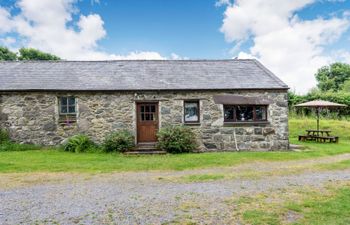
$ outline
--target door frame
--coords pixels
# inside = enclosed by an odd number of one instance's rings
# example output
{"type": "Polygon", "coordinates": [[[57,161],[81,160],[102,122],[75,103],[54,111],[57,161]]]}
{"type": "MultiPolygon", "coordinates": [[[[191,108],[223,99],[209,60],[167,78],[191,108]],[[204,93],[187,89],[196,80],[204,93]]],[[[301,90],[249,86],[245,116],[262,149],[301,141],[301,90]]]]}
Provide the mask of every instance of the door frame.
{"type": "Polygon", "coordinates": [[[160,118],[159,105],[159,101],[150,101],[144,100],[146,101],[139,100],[141,101],[135,101],[135,105],[136,105],[135,109],[136,117],[136,144],[143,143],[154,143],[152,142],[139,142],[139,131],[138,127],[139,123],[139,114],[138,110],[139,108],[138,106],[142,104],[155,104],[156,106],[157,125],[157,130],[159,130],[160,124],[160,118]]]}

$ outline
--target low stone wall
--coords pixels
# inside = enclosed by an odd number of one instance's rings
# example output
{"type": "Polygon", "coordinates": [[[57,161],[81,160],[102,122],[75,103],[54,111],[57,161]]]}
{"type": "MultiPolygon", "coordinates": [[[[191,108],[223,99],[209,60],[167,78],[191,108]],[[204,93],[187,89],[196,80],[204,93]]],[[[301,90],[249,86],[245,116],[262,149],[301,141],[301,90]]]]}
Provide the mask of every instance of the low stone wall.
{"type": "Polygon", "coordinates": [[[97,142],[101,142],[106,135],[115,130],[127,129],[136,135],[136,101],[159,101],[159,119],[160,127],[176,124],[183,124],[183,100],[196,99],[200,100],[200,125],[190,125],[197,135],[200,151],[226,151],[245,150],[287,150],[289,145],[288,136],[288,114],[287,91],[270,91],[195,91],[123,92],[74,92],[70,93],[54,92],[6,92],[0,93],[0,121],[2,126],[9,130],[12,139],[24,143],[31,143],[47,145],[54,145],[59,144],[67,138],[78,133],[85,133],[97,142]],[[261,97],[268,99],[272,102],[268,108],[268,124],[223,125],[223,105],[214,103],[213,96],[220,94],[232,94],[261,97]],[[61,125],[58,121],[58,97],[70,95],[77,97],[77,122],[69,125],[61,125]]]}

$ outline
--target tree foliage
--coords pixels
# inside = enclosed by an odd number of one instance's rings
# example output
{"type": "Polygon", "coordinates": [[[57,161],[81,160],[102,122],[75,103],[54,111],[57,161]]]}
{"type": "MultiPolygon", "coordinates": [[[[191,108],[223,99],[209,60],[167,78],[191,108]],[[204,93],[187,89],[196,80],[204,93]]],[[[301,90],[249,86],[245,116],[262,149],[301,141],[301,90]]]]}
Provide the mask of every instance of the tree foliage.
{"type": "Polygon", "coordinates": [[[332,64],[328,66],[325,66],[319,69],[317,73],[315,75],[316,79],[318,82],[317,87],[322,91],[337,91],[341,90],[343,85],[345,81],[350,80],[350,65],[345,63],[341,63],[337,62],[332,64]]]}
{"type": "Polygon", "coordinates": [[[18,58],[20,60],[60,60],[60,58],[54,55],[47,53],[42,52],[38,50],[31,48],[22,48],[19,50],[19,54],[20,54],[18,58]]]}
{"type": "Polygon", "coordinates": [[[342,91],[350,93],[350,79],[346,80],[342,86],[342,91]]]}
{"type": "Polygon", "coordinates": [[[0,61],[5,61],[24,60],[60,60],[60,58],[59,57],[48,53],[42,52],[36,49],[30,48],[21,48],[18,53],[13,52],[8,49],[8,48],[0,46],[0,61]]]}
{"type": "Polygon", "coordinates": [[[337,109],[334,115],[339,116],[350,116],[350,66],[349,64],[337,62],[332,64],[328,66],[321,67],[315,75],[316,79],[318,83],[316,87],[310,90],[307,94],[303,95],[299,95],[292,92],[288,92],[288,99],[289,107],[290,111],[299,114],[309,114],[312,110],[305,108],[299,108],[293,107],[297,104],[309,101],[316,100],[323,100],[348,105],[348,107],[341,108],[337,109]]]}
{"type": "Polygon", "coordinates": [[[324,100],[347,105],[348,107],[341,108],[334,110],[336,111],[338,116],[349,116],[350,114],[350,92],[340,91],[336,92],[330,91],[326,92],[322,91],[312,91],[314,92],[310,92],[305,95],[298,95],[292,92],[288,92],[288,97],[289,109],[292,111],[298,113],[296,114],[310,112],[310,109],[306,108],[299,108],[293,107],[297,104],[309,101],[316,100],[324,100]]]}
{"type": "Polygon", "coordinates": [[[16,53],[15,53],[11,51],[7,48],[5,47],[1,47],[0,45],[0,61],[4,60],[8,61],[12,61],[17,59],[17,57],[16,53]]]}

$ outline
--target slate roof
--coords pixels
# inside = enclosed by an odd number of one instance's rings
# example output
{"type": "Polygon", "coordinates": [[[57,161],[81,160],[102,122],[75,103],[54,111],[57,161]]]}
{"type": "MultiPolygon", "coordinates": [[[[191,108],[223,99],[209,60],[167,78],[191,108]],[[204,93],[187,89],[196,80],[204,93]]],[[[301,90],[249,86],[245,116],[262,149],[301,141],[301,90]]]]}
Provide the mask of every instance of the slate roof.
{"type": "Polygon", "coordinates": [[[272,73],[256,60],[235,60],[129,60],[107,61],[28,61],[0,62],[0,91],[50,90],[69,90],[73,91],[114,90],[208,90],[231,89],[288,89],[287,85],[285,84],[272,73]]]}

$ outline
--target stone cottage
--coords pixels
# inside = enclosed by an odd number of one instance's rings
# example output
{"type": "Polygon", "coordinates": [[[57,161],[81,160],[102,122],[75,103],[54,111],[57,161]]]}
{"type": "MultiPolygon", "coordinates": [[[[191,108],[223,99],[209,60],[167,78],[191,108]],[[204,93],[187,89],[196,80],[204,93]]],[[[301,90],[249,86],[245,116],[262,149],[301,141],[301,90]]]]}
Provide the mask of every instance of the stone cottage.
{"type": "Polygon", "coordinates": [[[135,143],[139,145],[155,143],[157,131],[161,128],[170,125],[183,125],[191,127],[196,133],[200,151],[272,150],[288,150],[288,119],[287,86],[271,72],[256,60],[235,60],[188,60],[86,61],[52,61],[0,62],[0,119],[1,127],[8,130],[12,139],[22,143],[31,143],[47,145],[56,145],[74,134],[83,133],[99,142],[112,131],[127,129],[135,135],[135,143]]]}

